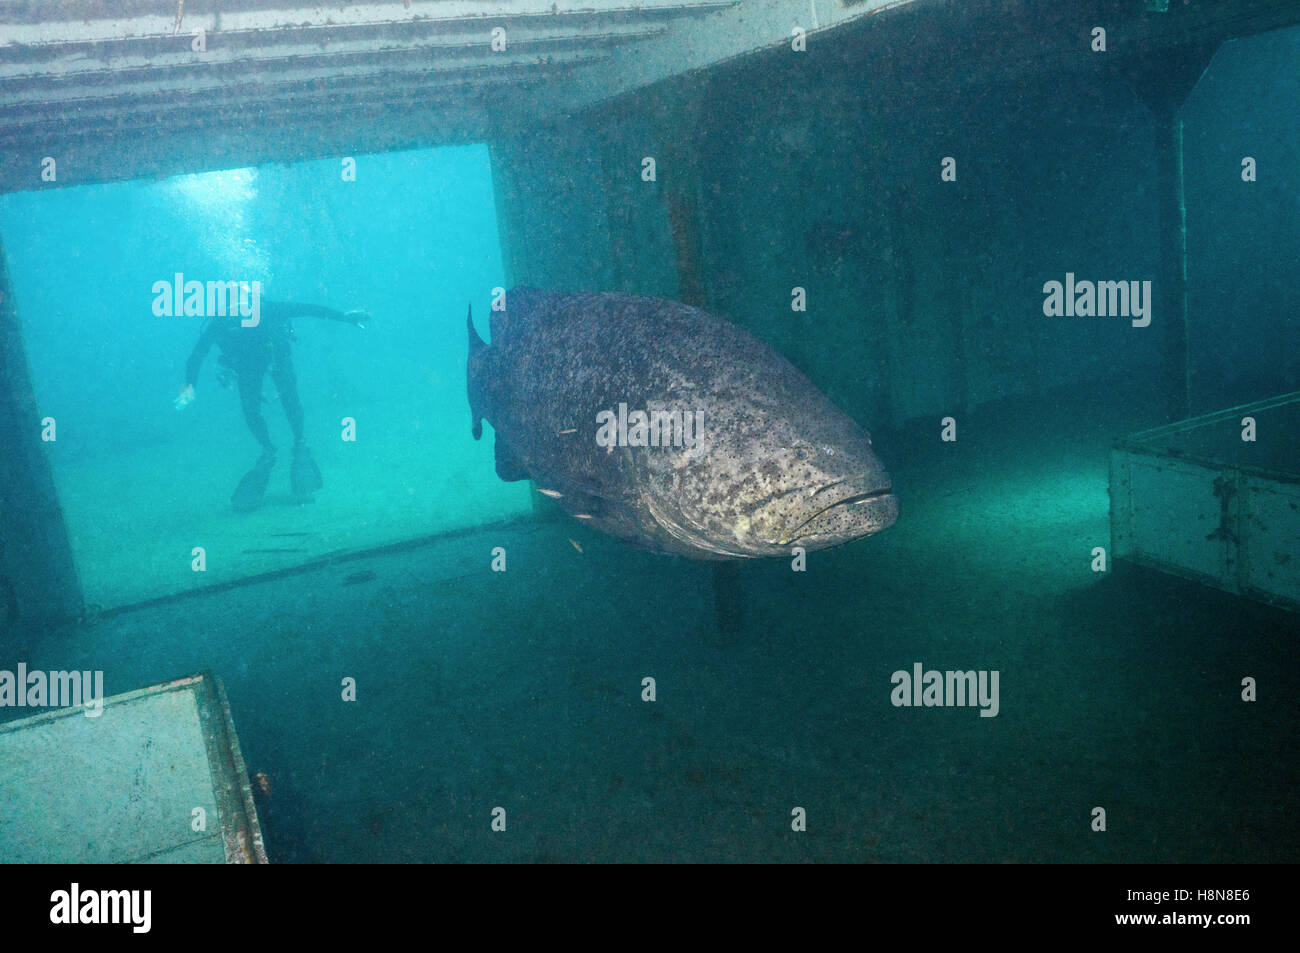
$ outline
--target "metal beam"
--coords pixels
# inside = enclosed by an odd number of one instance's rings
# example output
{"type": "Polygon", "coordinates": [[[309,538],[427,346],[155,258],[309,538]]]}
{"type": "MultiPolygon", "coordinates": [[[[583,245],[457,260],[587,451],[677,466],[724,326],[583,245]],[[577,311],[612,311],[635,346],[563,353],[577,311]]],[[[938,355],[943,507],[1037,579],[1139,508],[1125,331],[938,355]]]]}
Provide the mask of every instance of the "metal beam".
{"type": "Polygon", "coordinates": [[[631,43],[660,36],[668,30],[667,25],[612,25],[603,29],[547,31],[512,40],[503,53],[493,52],[486,42],[438,36],[385,38],[324,44],[278,43],[257,47],[221,46],[197,55],[187,50],[132,51],[109,55],[64,52],[37,62],[15,59],[0,62],[0,77],[7,93],[56,87],[73,79],[107,93],[109,84],[132,84],[145,75],[153,83],[182,83],[207,73],[217,77],[261,71],[291,69],[317,65],[331,66],[399,59],[431,61],[473,58],[489,65],[505,58],[631,43]]]}
{"type": "Polygon", "coordinates": [[[439,26],[473,24],[490,29],[494,25],[513,24],[522,28],[531,23],[577,18],[658,17],[700,14],[736,5],[741,0],[639,0],[633,3],[596,0],[422,0],[328,6],[316,3],[297,4],[276,0],[243,3],[238,9],[200,11],[193,3],[188,13],[180,3],[174,12],[158,13],[166,7],[154,2],[132,3],[125,0],[88,0],[78,3],[0,4],[0,48],[12,44],[36,47],[83,43],[98,43],[154,37],[190,37],[200,29],[211,36],[275,32],[288,34],[406,24],[439,26]]]}
{"type": "Polygon", "coordinates": [[[384,58],[378,65],[361,62],[295,66],[291,69],[259,74],[252,71],[236,75],[214,76],[196,70],[192,80],[182,83],[166,77],[154,80],[152,70],[141,74],[150,80],[121,85],[107,92],[103,86],[75,85],[52,93],[48,86],[34,88],[0,100],[0,112],[25,113],[42,107],[51,113],[65,106],[75,106],[77,123],[84,125],[92,114],[82,112],[88,105],[105,104],[129,109],[133,102],[149,100],[178,103],[184,99],[212,101],[213,95],[226,102],[241,100],[253,105],[278,96],[284,90],[307,87],[314,83],[328,84],[335,92],[364,91],[373,79],[399,84],[441,78],[447,82],[460,82],[472,76],[490,83],[510,74],[521,80],[520,70],[536,73],[539,79],[551,68],[603,59],[598,51],[561,51],[540,58],[526,54],[501,54],[489,62],[477,56],[450,57],[435,63],[413,59],[384,58]]]}
{"type": "Polygon", "coordinates": [[[282,0],[44,0],[40,3],[0,3],[0,191],[41,186],[32,171],[44,155],[78,158],[57,186],[158,173],[157,137],[138,135],[146,122],[168,129],[204,130],[208,146],[186,144],[183,155],[201,157],[201,169],[231,167],[236,155],[261,154],[266,120],[288,124],[298,142],[317,134],[347,141],[342,118],[366,115],[369,121],[351,131],[350,155],[382,142],[429,142],[429,131],[444,128],[454,137],[481,124],[460,114],[487,100],[494,106],[486,135],[508,135],[567,117],[667,79],[762,50],[787,50],[795,27],[806,31],[811,49],[830,31],[857,24],[866,32],[881,13],[909,7],[909,28],[931,37],[928,62],[915,65],[920,74],[959,56],[964,67],[951,82],[975,84],[1037,69],[1096,68],[1080,25],[1107,20],[1114,50],[1186,45],[1188,40],[1238,35],[1300,21],[1300,5],[1291,0],[1224,0],[1147,16],[1136,3],[1118,10],[1110,0],[1082,0],[1076,5],[1029,7],[1029,3],[977,0],[956,4],[934,0],[520,0],[417,0],[329,5],[282,0]],[[506,51],[492,52],[489,40],[495,27],[506,28],[506,51]],[[207,50],[196,54],[189,45],[197,28],[206,32],[207,50]],[[214,127],[232,122],[244,127],[244,145],[228,130],[214,127]],[[102,168],[85,164],[91,155],[113,156],[102,168]],[[403,107],[381,115],[380,106],[403,107]]]}
{"type": "MultiPolygon", "coordinates": [[[[44,425],[32,385],[16,304],[10,287],[5,252],[0,244],[0,600],[16,604],[18,620],[36,625],[78,619],[83,611],[82,594],[68,534],[41,432],[44,425]]],[[[6,627],[11,623],[9,606],[0,604],[0,619],[6,627]]]]}

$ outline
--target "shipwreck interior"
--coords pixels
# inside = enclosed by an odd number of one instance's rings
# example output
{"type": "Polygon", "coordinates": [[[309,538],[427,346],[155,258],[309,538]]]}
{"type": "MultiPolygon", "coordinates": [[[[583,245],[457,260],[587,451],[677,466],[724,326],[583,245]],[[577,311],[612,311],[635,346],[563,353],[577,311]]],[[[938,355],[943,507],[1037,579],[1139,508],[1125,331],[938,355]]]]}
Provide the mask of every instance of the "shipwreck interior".
{"type": "Polygon", "coordinates": [[[1283,811],[1297,769],[1277,767],[1253,794],[1196,801],[1281,761],[1296,722],[1297,675],[1283,664],[1300,629],[1300,473],[1277,439],[1242,445],[1238,409],[1262,403],[1292,448],[1300,353],[1296,284],[1300,5],[1276,0],[1209,3],[886,0],[420,0],[324,5],[278,0],[191,0],[174,8],[141,0],[0,4],[0,667],[104,668],[117,694],[208,669],[220,675],[248,765],[282,780],[263,825],[271,859],[290,859],[673,859],[684,849],[698,859],[1093,860],[1294,859],[1296,822],[1283,811]],[[904,518],[861,553],[829,550],[805,581],[782,564],[724,570],[634,551],[574,527],[528,484],[495,479],[490,442],[473,443],[464,395],[466,301],[483,329],[495,290],[521,285],[671,297],[731,319],[774,346],[871,432],[900,489],[904,518]],[[267,274],[270,295],[369,309],[373,327],[300,326],[311,440],[329,482],[310,507],[283,500],[232,521],[228,492],[255,452],[210,376],[184,415],[171,409],[197,323],[151,312],[153,281],[267,274]],[[990,742],[972,717],[934,741],[917,722],[831,745],[817,734],[865,678],[854,648],[870,638],[887,659],[940,658],[960,641],[994,668],[1037,672],[990,742]],[[1114,792],[1115,816],[1146,818],[1141,830],[1100,841],[1054,820],[1055,803],[1115,763],[1167,764],[1188,743],[1199,759],[1114,792]],[[1209,676],[1186,660],[1139,689],[1145,650],[1176,643],[1180,654],[1273,673],[1279,703],[1258,735],[1237,706],[1192,700],[1209,676]],[[1046,282],[1149,279],[1153,320],[1044,314],[1046,282]],[[1201,478],[1129,492],[1116,518],[1117,465],[1158,470],[1142,453],[1195,457],[1189,420],[1227,428],[1201,478]],[[793,798],[822,799],[825,836],[801,844],[769,834],[754,810],[793,798]],[[650,668],[709,722],[672,708],[633,729],[625,688],[650,668]],[[529,831],[507,841],[480,835],[479,813],[502,796],[529,815],[529,831]],[[1144,517],[1186,493],[1190,543],[1215,570],[1180,567],[1180,522],[1144,517]],[[318,716],[345,672],[368,699],[339,719],[318,716]],[[776,657],[824,679],[818,693],[760,672],[776,657]],[[1079,742],[1041,712],[1061,706],[1095,733],[1079,742]],[[1128,729],[1151,722],[1228,725],[1189,736],[1128,729]],[[1220,511],[1223,478],[1267,509],[1220,511]],[[1098,582],[1095,547],[1128,561],[1129,573],[1098,582]],[[532,795],[559,787],[587,792],[577,805],[545,807],[532,795]],[[612,768],[601,752],[625,748],[629,731],[646,754],[612,768]],[[954,808],[950,787],[999,765],[954,808]],[[871,589],[873,614],[846,605],[844,589],[871,589]],[[522,754],[518,739],[547,740],[552,760],[522,754]],[[510,550],[511,572],[491,572],[493,547],[510,550]],[[1135,544],[1136,525],[1169,544],[1135,544]],[[1233,533],[1207,544],[1222,515],[1233,533]],[[1060,701],[1061,684],[1095,687],[1060,701]],[[911,801],[888,782],[905,773],[911,801]],[[940,441],[948,417],[962,437],[940,441]]]}

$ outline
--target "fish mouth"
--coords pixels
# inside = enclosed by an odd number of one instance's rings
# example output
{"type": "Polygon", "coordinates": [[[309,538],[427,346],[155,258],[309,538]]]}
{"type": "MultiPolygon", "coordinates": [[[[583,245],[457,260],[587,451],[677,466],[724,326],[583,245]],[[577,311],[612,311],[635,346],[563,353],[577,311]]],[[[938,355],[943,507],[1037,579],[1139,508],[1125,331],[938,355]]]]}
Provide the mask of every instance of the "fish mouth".
{"type": "Polygon", "coordinates": [[[886,497],[892,496],[892,487],[888,486],[880,490],[855,495],[841,500],[831,505],[828,509],[838,506],[843,506],[858,505],[886,497]]]}
{"type": "Polygon", "coordinates": [[[847,495],[819,509],[791,530],[783,533],[777,545],[786,546],[797,541],[803,541],[830,545],[873,534],[890,526],[896,521],[898,513],[898,501],[891,484],[866,491],[847,495]]]}

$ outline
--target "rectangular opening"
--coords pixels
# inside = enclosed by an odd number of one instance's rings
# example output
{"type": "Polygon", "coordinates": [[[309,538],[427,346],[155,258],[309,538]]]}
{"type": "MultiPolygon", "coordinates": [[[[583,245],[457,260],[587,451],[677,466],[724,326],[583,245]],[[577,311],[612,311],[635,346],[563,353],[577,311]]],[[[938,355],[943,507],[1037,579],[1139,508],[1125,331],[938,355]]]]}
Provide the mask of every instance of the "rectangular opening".
{"type": "Polygon", "coordinates": [[[43,433],[88,605],[108,608],[502,519],[530,511],[527,483],[505,484],[492,478],[491,441],[473,442],[465,393],[466,307],[472,301],[483,329],[492,288],[504,284],[488,149],[474,145],[356,157],[354,181],[345,160],[334,159],[0,196],[0,225],[29,364],[43,433]],[[262,300],[364,310],[373,317],[364,328],[315,316],[294,316],[274,360],[291,366],[303,412],[303,436],[323,476],[323,488],[304,504],[290,491],[293,434],[270,367],[261,376],[261,413],[278,453],[260,507],[242,514],[232,509],[231,494],[262,453],[242,410],[239,378],[259,376],[235,337],[205,355],[192,402],[179,411],[173,404],[185,384],[187,361],[210,315],[158,314],[178,273],[191,282],[260,281],[262,300]]]}

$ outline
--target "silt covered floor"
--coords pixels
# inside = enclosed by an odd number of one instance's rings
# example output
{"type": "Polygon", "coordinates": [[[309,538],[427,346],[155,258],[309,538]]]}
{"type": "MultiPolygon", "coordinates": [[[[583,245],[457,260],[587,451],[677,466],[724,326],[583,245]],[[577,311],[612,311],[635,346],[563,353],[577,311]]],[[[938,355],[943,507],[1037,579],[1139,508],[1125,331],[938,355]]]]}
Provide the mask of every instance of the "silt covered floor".
{"type": "Polygon", "coordinates": [[[740,567],[737,630],[719,631],[710,566],[634,551],[565,520],[538,520],[468,532],[429,545],[171,602],[47,636],[9,641],[29,667],[103,669],[109,694],[206,668],[223,678],[250,771],[268,773],[274,792],[261,806],[271,861],[814,861],[1233,862],[1294,861],[1298,676],[1292,659],[1300,618],[1145,570],[1092,573],[1091,548],[1108,545],[1106,450],[1114,433],[1080,425],[1076,414],[1033,425],[1042,441],[1026,440],[1026,413],[1001,410],[964,418],[958,443],[940,446],[932,434],[876,435],[904,507],[898,524],[876,538],[812,555],[804,574],[777,560],[740,567]],[[927,668],[999,670],[1000,714],[982,719],[975,708],[894,708],[889,676],[918,662],[927,668]],[[1242,677],[1258,678],[1259,702],[1240,701],[1242,677]],[[1107,832],[1089,830],[1093,807],[1107,809],[1107,832]],[[489,570],[494,546],[506,547],[507,572],[489,570]],[[792,808],[806,808],[807,832],[790,831],[792,808]],[[339,700],[343,678],[356,678],[357,702],[339,700]],[[506,808],[507,831],[491,832],[491,810],[506,808]],[[641,701],[643,677],[656,679],[657,701],[641,701]]]}

